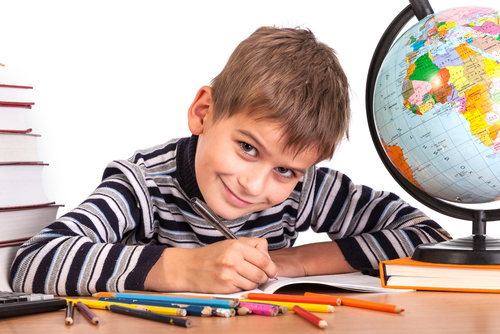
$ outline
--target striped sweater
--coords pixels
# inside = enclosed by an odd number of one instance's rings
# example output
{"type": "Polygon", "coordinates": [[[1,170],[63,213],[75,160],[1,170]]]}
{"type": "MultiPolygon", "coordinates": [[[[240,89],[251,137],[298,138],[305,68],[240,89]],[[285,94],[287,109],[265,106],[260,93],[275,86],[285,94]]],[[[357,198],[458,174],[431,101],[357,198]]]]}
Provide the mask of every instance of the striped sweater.
{"type": "MultiPolygon", "coordinates": [[[[150,149],[136,152],[130,159],[111,162],[105,170],[101,184],[81,205],[61,217],[28,241],[20,248],[12,265],[10,278],[13,290],[61,295],[87,295],[99,291],[143,290],[146,277],[166,247],[201,247],[225,239],[222,235],[195,213],[188,201],[193,197],[203,198],[198,187],[194,170],[194,161],[197,136],[172,141],[150,149]]],[[[267,238],[269,250],[292,247],[299,233],[310,228],[317,233],[328,233],[331,239],[336,241],[351,266],[359,270],[375,269],[382,260],[410,256],[417,244],[446,240],[449,236],[439,225],[392,193],[375,191],[365,186],[354,185],[347,176],[337,171],[313,166],[304,175],[288,198],[281,204],[225,222],[237,236],[267,238]]]]}

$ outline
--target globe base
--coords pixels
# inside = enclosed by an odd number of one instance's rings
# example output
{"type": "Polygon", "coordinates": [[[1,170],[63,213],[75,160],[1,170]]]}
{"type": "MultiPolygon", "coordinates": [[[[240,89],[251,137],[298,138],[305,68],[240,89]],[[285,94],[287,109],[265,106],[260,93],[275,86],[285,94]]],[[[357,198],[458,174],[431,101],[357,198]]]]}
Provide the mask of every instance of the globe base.
{"type": "Polygon", "coordinates": [[[468,237],[459,238],[439,243],[418,245],[412,257],[412,260],[424,262],[444,264],[469,265],[500,265],[500,239],[491,237],[484,235],[473,235],[468,237]]]}

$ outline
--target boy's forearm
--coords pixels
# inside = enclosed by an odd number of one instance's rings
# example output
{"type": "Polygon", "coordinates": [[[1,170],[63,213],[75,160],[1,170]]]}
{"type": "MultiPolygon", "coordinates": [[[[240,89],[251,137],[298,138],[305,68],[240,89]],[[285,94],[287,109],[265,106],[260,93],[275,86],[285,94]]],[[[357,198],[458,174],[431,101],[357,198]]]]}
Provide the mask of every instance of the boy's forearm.
{"type": "Polygon", "coordinates": [[[343,273],[352,272],[356,271],[346,260],[337,243],[333,241],[329,242],[315,243],[290,248],[287,248],[270,252],[271,258],[278,267],[279,276],[291,277],[321,275],[343,273]]]}
{"type": "Polygon", "coordinates": [[[149,272],[144,283],[144,289],[154,291],[176,292],[183,291],[189,291],[189,288],[185,279],[180,272],[182,262],[185,262],[191,250],[182,248],[166,248],[156,263],[149,272]]]}

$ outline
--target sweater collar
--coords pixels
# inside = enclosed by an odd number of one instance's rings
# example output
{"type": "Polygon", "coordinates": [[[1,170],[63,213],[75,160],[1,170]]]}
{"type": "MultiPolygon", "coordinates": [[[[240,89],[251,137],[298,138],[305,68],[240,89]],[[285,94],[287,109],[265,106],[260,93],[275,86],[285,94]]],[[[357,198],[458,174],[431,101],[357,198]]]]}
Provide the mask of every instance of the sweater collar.
{"type": "Polygon", "coordinates": [[[179,139],[176,159],[179,184],[189,198],[197,197],[198,199],[204,200],[197,182],[195,170],[195,159],[198,136],[192,135],[191,137],[179,139]]]}

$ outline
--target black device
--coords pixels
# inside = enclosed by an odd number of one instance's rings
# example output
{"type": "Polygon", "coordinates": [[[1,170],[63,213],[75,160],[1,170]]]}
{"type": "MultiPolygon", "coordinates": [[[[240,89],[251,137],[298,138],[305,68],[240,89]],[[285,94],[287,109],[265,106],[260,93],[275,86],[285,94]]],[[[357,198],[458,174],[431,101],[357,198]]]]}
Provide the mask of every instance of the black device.
{"type": "Polygon", "coordinates": [[[0,292],[0,319],[11,317],[20,316],[45,312],[56,311],[66,307],[66,299],[55,298],[51,295],[8,292],[0,292]]]}

